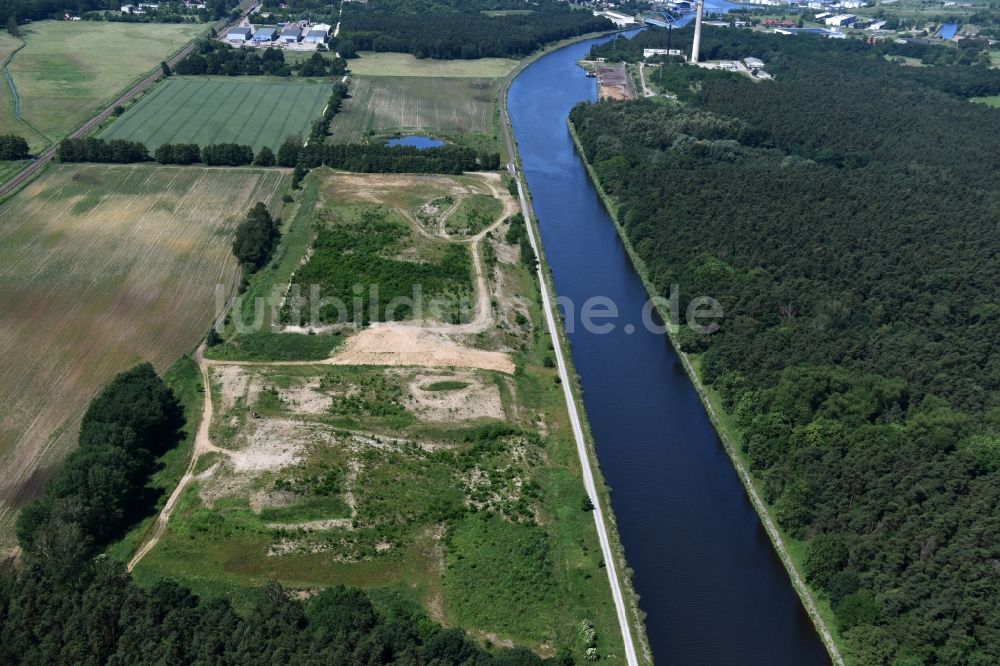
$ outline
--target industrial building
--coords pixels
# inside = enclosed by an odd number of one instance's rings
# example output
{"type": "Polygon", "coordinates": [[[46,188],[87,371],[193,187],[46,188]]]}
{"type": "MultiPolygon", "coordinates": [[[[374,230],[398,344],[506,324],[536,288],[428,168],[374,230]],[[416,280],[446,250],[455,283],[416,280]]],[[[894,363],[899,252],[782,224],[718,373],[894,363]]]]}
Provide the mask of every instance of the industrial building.
{"type": "Polygon", "coordinates": [[[251,27],[236,27],[228,29],[225,36],[226,41],[238,43],[244,43],[250,40],[253,36],[253,31],[251,27]]]}
{"type": "Polygon", "coordinates": [[[856,15],[850,14],[843,14],[830,17],[825,19],[824,23],[829,26],[838,27],[845,27],[853,24],[857,19],[856,15]]]}
{"type": "Polygon", "coordinates": [[[612,21],[616,26],[621,27],[637,24],[637,19],[633,16],[628,15],[612,11],[599,12],[595,11],[594,14],[596,16],[600,15],[606,17],[612,21]]]}
{"type": "Polygon", "coordinates": [[[302,29],[294,26],[287,26],[281,30],[280,37],[280,41],[284,43],[298,43],[302,38],[302,29]]]}
{"type": "Polygon", "coordinates": [[[643,60],[656,56],[683,56],[683,52],[679,49],[648,48],[643,49],[643,60]]]}
{"type": "Polygon", "coordinates": [[[272,42],[276,40],[278,35],[278,28],[275,26],[260,26],[253,35],[253,40],[255,43],[272,42]]]}
{"type": "Polygon", "coordinates": [[[308,32],[305,34],[304,41],[307,43],[314,43],[319,44],[324,43],[328,40],[329,34],[332,28],[327,24],[317,24],[309,28],[308,32]]]}

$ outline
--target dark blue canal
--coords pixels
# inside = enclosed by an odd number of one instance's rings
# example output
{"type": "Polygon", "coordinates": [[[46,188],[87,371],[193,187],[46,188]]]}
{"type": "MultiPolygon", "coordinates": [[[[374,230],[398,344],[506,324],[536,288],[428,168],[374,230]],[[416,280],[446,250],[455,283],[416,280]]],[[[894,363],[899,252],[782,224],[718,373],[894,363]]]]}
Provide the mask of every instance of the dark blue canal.
{"type": "Polygon", "coordinates": [[[567,113],[577,102],[595,100],[595,85],[576,64],[594,42],[588,41],[554,52],[528,67],[511,85],[508,107],[557,293],[577,304],[570,341],[573,359],[585,390],[584,404],[595,437],[601,471],[613,490],[612,503],[644,612],[654,657],[658,663],[672,665],[807,665],[829,663],[828,657],[799,601],[694,390],[666,339],[643,328],[642,311],[647,295],[574,149],[566,124],[567,113]],[[607,296],[617,304],[620,314],[613,333],[601,335],[586,332],[578,321],[581,305],[593,295],[607,296]]]}

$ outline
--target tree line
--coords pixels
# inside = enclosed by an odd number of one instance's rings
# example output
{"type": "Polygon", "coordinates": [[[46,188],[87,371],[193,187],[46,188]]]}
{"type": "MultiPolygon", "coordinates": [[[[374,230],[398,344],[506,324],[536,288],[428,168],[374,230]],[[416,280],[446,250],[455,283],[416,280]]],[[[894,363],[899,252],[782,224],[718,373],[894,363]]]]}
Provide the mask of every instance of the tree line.
{"type": "Polygon", "coordinates": [[[701,355],[702,378],[717,392],[740,432],[740,446],[782,530],[805,543],[802,563],[807,580],[831,606],[849,664],[1000,664],[1000,579],[997,575],[1000,484],[1000,358],[993,349],[1000,335],[996,285],[1000,284],[995,238],[1000,192],[993,181],[1000,166],[1000,112],[962,99],[946,80],[954,72],[979,69],[977,64],[900,67],[865,45],[730,31],[721,45],[718,31],[706,31],[708,57],[759,56],[766,61],[775,81],[699,76],[693,67],[673,83],[685,91],[686,104],[610,101],[578,106],[570,115],[586,155],[659,292],[679,284],[683,301],[704,294],[719,299],[725,313],[721,330],[708,338],[681,328],[681,348],[701,355]]]}
{"type": "MultiPolygon", "coordinates": [[[[54,19],[63,19],[65,12],[69,9],[82,16],[95,12],[103,12],[120,9],[121,4],[112,0],[78,0],[70,7],[61,0],[0,0],[0,17],[16,17],[15,21],[54,19]]],[[[218,20],[225,16],[239,4],[238,0],[206,0],[206,9],[199,12],[200,17],[210,20],[218,20]]],[[[163,22],[177,22],[178,14],[183,8],[182,3],[163,3],[157,20],[163,19],[163,22]]],[[[106,16],[107,20],[123,20],[137,18],[131,15],[113,18],[106,16]]],[[[143,16],[147,21],[152,17],[143,16]]],[[[104,17],[104,13],[98,15],[104,17]]]]}
{"type": "Polygon", "coordinates": [[[342,58],[332,56],[328,57],[318,52],[313,53],[307,60],[299,64],[289,64],[285,60],[283,51],[274,48],[256,49],[246,47],[236,48],[223,43],[211,40],[200,41],[197,49],[176,64],[175,70],[178,75],[194,75],[257,76],[261,75],[289,77],[295,69],[300,76],[307,77],[342,76],[347,70],[346,61],[342,58]]]}
{"type": "Polygon", "coordinates": [[[487,11],[502,9],[525,9],[524,3],[511,3],[476,0],[461,2],[436,1],[427,3],[408,0],[371,0],[367,3],[349,3],[344,6],[343,29],[338,48],[344,56],[359,50],[387,52],[394,51],[410,53],[419,58],[462,59],[493,57],[519,58],[528,55],[550,43],[587,33],[613,29],[614,25],[606,18],[593,16],[591,12],[574,10],[565,3],[554,0],[542,0],[532,4],[527,14],[491,15],[487,11]]]}

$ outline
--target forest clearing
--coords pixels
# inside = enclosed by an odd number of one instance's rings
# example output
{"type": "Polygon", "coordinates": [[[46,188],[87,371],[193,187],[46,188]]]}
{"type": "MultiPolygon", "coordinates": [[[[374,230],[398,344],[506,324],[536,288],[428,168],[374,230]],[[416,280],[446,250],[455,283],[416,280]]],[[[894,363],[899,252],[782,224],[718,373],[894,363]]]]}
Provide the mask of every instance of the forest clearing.
{"type": "Polygon", "coordinates": [[[238,269],[230,251],[232,227],[254,201],[276,202],[287,181],[287,173],[276,170],[103,166],[55,166],[0,207],[0,352],[6,360],[0,368],[0,467],[7,471],[0,494],[0,548],[13,547],[13,524],[18,508],[36,496],[64,454],[75,444],[80,414],[97,390],[114,374],[143,359],[162,370],[191,349],[212,321],[217,283],[231,289],[238,269]]]}

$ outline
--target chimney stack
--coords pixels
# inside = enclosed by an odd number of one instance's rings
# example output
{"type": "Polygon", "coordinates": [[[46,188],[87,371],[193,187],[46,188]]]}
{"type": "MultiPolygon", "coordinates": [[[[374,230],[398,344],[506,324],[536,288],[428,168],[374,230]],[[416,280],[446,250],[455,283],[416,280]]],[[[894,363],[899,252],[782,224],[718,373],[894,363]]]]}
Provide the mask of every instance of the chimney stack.
{"type": "Polygon", "coordinates": [[[691,62],[695,64],[699,62],[702,25],[702,18],[704,6],[704,0],[697,0],[696,5],[695,30],[694,34],[691,59],[691,62]]]}

